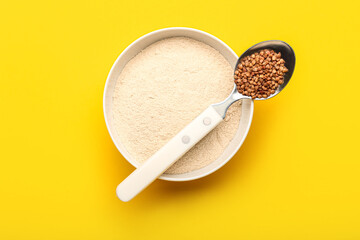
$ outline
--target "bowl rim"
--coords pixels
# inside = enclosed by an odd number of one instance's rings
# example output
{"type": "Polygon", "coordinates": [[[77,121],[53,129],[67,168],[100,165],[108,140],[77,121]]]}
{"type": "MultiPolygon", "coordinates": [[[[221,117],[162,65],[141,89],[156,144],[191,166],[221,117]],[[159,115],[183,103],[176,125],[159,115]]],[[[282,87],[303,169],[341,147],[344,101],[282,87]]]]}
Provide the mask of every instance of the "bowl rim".
{"type": "MultiPolygon", "coordinates": [[[[126,155],[117,143],[115,139],[114,134],[111,130],[109,121],[109,117],[106,112],[106,99],[109,86],[110,79],[114,72],[118,64],[122,59],[124,55],[138,43],[149,37],[153,35],[162,33],[168,31],[180,30],[182,31],[195,32],[203,35],[214,40],[219,43],[224,47],[232,54],[237,57],[238,57],[236,53],[224,42],[218,38],[204,31],[192,28],[184,27],[170,27],[156,30],[148,33],[138,38],[125,48],[117,58],[113,64],[107,76],[104,88],[103,97],[103,112],[106,125],[107,129],[112,140],[116,147],[120,153],[126,160],[128,162],[136,168],[139,167],[138,163],[127,158],[126,155]]],[[[234,151],[224,160],[219,164],[215,167],[210,170],[192,177],[176,177],[178,178],[171,177],[173,174],[163,174],[157,178],[163,180],[179,182],[184,181],[188,181],[198,179],[206,176],[216,171],[226,164],[239,150],[246,138],[250,128],[252,122],[254,107],[254,102],[250,99],[250,105],[248,123],[245,129],[241,140],[237,144],[234,151]]],[[[182,175],[180,174],[175,174],[173,175],[182,175]]],[[[243,109],[243,105],[242,103],[242,111],[243,109]]],[[[200,40],[194,39],[198,41],[200,40]]]]}

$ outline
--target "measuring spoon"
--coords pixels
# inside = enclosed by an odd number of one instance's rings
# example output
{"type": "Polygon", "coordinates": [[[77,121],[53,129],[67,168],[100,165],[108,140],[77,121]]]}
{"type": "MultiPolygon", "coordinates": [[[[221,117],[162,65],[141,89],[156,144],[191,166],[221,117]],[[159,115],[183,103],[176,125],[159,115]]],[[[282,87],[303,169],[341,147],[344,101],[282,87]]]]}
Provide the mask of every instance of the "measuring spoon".
{"type": "MultiPolygon", "coordinates": [[[[129,201],[149,185],[155,180],[172,165],[221,122],[225,117],[227,109],[235,102],[241,99],[251,99],[251,97],[243,95],[238,92],[235,83],[231,95],[222,102],[211,105],[189,124],[183,129],[143,164],[133,172],[117,186],[116,193],[120,200],[125,201],[129,201]]],[[[285,66],[288,70],[284,76],[284,81],[273,94],[266,98],[256,98],[253,100],[266,100],[275,96],[283,90],[288,83],[293,73],[295,65],[295,54],[292,48],[285,42],[277,40],[271,40],[258,43],[247,50],[240,56],[235,66],[235,71],[242,58],[264,49],[269,49],[281,53],[281,57],[285,60],[285,66]]]]}

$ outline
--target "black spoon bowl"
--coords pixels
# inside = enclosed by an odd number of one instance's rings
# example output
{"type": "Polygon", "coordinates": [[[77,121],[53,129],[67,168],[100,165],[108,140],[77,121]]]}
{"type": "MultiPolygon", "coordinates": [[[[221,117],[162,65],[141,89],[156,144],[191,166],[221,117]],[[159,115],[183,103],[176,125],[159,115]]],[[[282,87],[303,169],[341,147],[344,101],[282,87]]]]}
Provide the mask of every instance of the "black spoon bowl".
{"type": "MultiPolygon", "coordinates": [[[[256,98],[253,100],[266,100],[271,98],[277,95],[283,90],[290,80],[293,74],[295,66],[295,55],[294,51],[288,43],[278,40],[271,40],[267,41],[261,42],[251,47],[242,54],[239,58],[235,66],[235,72],[240,62],[244,57],[248,56],[265,49],[273,50],[277,53],[281,52],[281,56],[285,62],[285,67],[289,70],[284,75],[284,82],[277,88],[273,94],[266,98],[256,98]]],[[[232,92],[229,97],[222,102],[212,105],[215,110],[224,118],[227,110],[233,103],[241,99],[251,99],[251,97],[240,94],[237,89],[235,82],[234,87],[232,92]]]]}
{"type": "Polygon", "coordinates": [[[266,49],[273,50],[277,53],[281,52],[281,56],[285,61],[285,66],[288,70],[289,71],[284,74],[284,81],[275,91],[275,93],[266,98],[255,98],[255,100],[265,100],[271,98],[275,96],[283,90],[290,80],[293,74],[295,66],[295,55],[294,51],[291,47],[290,45],[285,42],[278,40],[271,40],[267,41],[261,42],[251,47],[242,54],[239,58],[236,64],[235,71],[240,62],[244,57],[252,55],[252,54],[260,51],[266,49]]]}

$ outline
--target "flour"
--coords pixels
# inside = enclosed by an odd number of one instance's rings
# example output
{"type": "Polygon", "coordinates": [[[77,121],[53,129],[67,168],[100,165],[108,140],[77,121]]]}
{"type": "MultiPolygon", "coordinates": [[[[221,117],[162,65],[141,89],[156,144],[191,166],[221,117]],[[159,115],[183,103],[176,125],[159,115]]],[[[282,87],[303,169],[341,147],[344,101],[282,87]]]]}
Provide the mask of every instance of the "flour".
{"type": "MultiPolygon", "coordinates": [[[[121,142],[135,161],[142,163],[151,156],[210,105],[224,100],[231,92],[234,84],[233,77],[233,70],[230,65],[220,53],[208,45],[189,38],[177,37],[162,40],[151,45],[141,52],[126,64],[117,81],[113,98],[113,110],[114,125],[121,142]]],[[[238,128],[241,112],[241,102],[236,102],[228,111],[225,121],[221,123],[203,139],[165,172],[169,174],[175,174],[189,172],[204,167],[218,158],[233,138],[238,128]]]]}

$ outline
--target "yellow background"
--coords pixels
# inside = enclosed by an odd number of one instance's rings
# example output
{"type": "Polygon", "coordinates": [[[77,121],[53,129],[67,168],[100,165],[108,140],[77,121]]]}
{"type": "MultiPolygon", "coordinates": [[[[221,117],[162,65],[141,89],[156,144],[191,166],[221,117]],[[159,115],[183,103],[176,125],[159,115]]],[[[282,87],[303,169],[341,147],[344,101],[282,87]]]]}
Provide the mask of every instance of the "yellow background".
{"type": "Polygon", "coordinates": [[[267,1],[171,1],[2,1],[0,8],[0,217],[0,239],[244,239],[248,240],[263,239],[327,239],[360,239],[360,223],[359,90],[360,38],[359,3],[355,1],[267,1]],[[116,149],[107,132],[102,114],[102,95],[106,77],[115,59],[128,45],[139,37],[157,28],[184,26],[204,30],[222,39],[239,54],[257,42],[270,39],[280,39],[290,43],[296,52],[297,62],[293,78],[283,93],[268,101],[256,102],[253,122],[248,136],[241,149],[229,163],[214,174],[196,181],[180,183],[158,181],[129,203],[120,202],[115,195],[116,185],[133,170],[116,149]]]}

